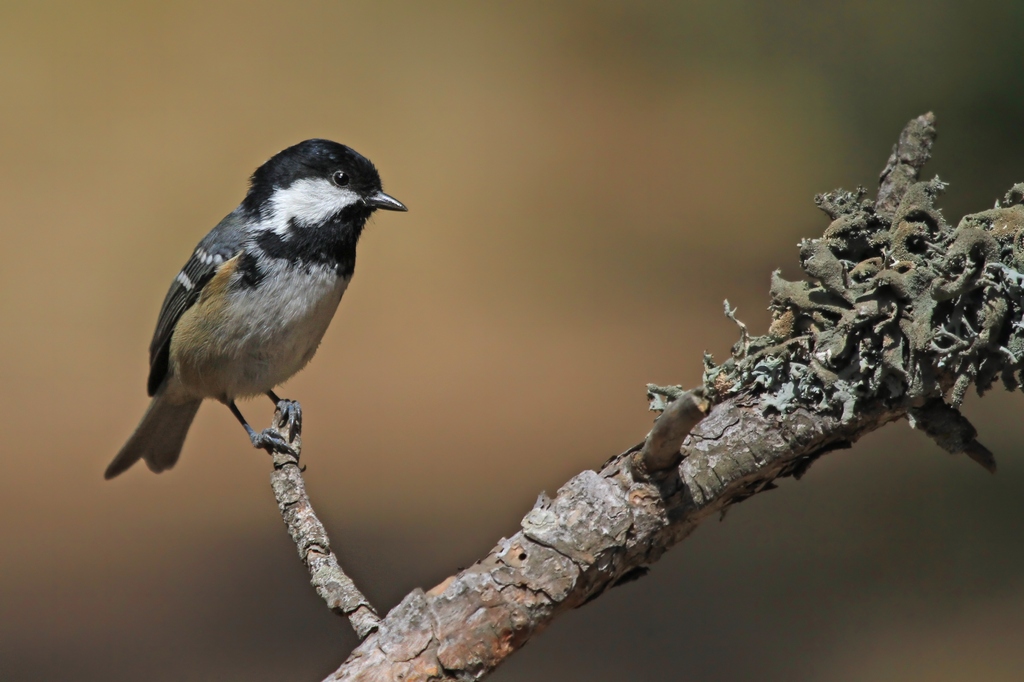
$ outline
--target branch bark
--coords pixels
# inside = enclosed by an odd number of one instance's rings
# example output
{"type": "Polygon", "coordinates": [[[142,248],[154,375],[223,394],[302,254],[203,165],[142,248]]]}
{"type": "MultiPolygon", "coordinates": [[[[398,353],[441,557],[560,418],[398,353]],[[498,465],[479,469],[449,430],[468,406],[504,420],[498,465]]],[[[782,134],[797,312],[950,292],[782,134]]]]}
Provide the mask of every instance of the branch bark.
{"type": "Polygon", "coordinates": [[[464,680],[484,677],[564,611],[581,606],[622,582],[635,578],[706,519],[790,476],[800,478],[815,460],[833,450],[847,448],[866,433],[905,417],[950,452],[963,453],[994,472],[995,461],[958,408],[970,383],[982,394],[999,378],[1010,391],[1021,386],[1024,355],[1024,185],[1015,185],[998,207],[966,217],[953,229],[933,203],[945,186],[941,181],[917,182],[935,138],[934,117],[928,113],[907,124],[881,177],[877,201],[864,200],[865,191],[819,194],[815,202],[832,220],[822,237],[801,243],[801,264],[811,281],[787,282],[774,273],[771,288],[773,322],[766,336],[752,337],[726,304],[726,314],[740,325],[741,338],[723,365],[705,355],[704,386],[694,391],[649,387],[662,414],[645,443],[609,460],[599,471],[585,471],[565,483],[553,500],[542,494],[513,537],[501,539],[486,556],[428,591],[413,590],[380,623],[328,680],[464,680]]]}

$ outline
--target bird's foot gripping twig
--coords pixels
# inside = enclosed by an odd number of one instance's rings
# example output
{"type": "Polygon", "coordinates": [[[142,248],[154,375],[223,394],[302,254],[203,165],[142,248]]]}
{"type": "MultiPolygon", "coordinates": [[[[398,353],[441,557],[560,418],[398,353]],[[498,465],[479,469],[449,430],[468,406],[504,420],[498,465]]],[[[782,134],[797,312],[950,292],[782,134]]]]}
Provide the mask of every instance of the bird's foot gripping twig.
{"type": "Polygon", "coordinates": [[[273,426],[260,432],[250,431],[250,439],[255,448],[267,450],[271,455],[282,454],[292,456],[297,462],[299,455],[299,447],[295,444],[300,441],[302,421],[302,413],[301,406],[298,401],[277,398],[272,392],[268,394],[275,400],[276,408],[273,426]]]}
{"type": "Polygon", "coordinates": [[[302,408],[298,401],[286,399],[279,399],[276,403],[276,408],[274,425],[284,433],[290,443],[300,436],[302,421],[302,408]]]}
{"type": "Polygon", "coordinates": [[[261,432],[253,432],[249,435],[254,448],[267,450],[271,455],[281,454],[285,454],[297,459],[298,455],[298,451],[291,447],[286,439],[275,428],[268,428],[261,432]]]}
{"type": "Polygon", "coordinates": [[[330,546],[326,530],[316,515],[305,489],[302,473],[298,463],[301,447],[301,406],[295,401],[279,399],[272,426],[262,433],[274,433],[275,441],[287,445],[287,451],[272,450],[274,468],[271,475],[271,485],[288,532],[311,576],[311,583],[330,609],[347,618],[359,637],[363,639],[378,628],[380,620],[370,603],[344,572],[330,546]]]}

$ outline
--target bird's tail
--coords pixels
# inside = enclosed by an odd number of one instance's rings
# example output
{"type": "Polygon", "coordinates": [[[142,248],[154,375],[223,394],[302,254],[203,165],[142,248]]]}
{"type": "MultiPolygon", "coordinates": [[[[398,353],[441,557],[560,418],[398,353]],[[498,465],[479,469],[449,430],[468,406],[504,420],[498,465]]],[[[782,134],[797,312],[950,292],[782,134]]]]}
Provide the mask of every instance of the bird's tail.
{"type": "Polygon", "coordinates": [[[155,396],[135,431],[105,471],[104,478],[109,480],[124,472],[140,459],[144,459],[148,467],[153,471],[158,473],[174,466],[178,458],[191,424],[202,401],[197,400],[179,404],[174,404],[168,401],[161,392],[155,396]]]}

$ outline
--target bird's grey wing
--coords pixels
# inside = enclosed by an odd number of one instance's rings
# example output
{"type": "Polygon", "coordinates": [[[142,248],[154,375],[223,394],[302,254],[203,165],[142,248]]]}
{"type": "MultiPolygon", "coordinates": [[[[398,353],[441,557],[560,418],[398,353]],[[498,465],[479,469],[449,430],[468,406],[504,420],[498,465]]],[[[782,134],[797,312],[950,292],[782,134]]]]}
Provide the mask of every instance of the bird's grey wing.
{"type": "Polygon", "coordinates": [[[147,387],[149,396],[155,395],[166,375],[168,369],[170,341],[175,327],[182,314],[197,301],[204,286],[209,282],[220,267],[240,251],[246,238],[245,221],[238,209],[226,217],[200,241],[192,255],[172,283],[163,303],[150,347],[150,370],[147,387]]]}

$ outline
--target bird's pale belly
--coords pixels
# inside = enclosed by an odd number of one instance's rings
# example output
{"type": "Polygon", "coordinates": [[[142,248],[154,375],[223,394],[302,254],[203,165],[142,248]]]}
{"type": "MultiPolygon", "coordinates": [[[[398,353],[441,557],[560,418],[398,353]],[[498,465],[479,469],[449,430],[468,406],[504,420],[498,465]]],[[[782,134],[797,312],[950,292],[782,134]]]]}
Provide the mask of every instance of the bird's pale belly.
{"type": "Polygon", "coordinates": [[[172,370],[187,391],[197,396],[228,400],[265,393],[288,379],[304,367],[313,356],[334,315],[348,281],[327,268],[292,268],[278,265],[269,268],[260,286],[245,288],[232,281],[228,281],[224,298],[212,297],[207,301],[201,300],[184,314],[171,341],[172,370]]]}

